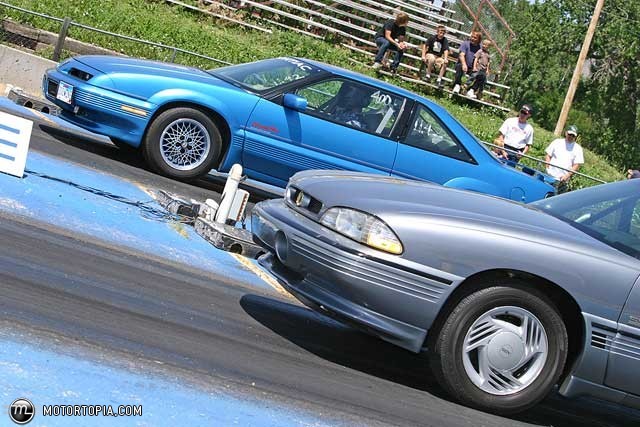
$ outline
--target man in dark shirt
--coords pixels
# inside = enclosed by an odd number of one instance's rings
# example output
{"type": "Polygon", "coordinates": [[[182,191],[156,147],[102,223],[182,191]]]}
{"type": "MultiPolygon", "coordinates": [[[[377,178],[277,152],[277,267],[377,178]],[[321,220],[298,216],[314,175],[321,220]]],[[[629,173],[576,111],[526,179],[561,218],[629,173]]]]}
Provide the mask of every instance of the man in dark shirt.
{"type": "Polygon", "coordinates": [[[470,40],[463,42],[459,49],[458,61],[455,67],[455,75],[453,92],[459,94],[462,76],[464,74],[470,75],[473,71],[473,66],[476,52],[481,48],[481,44],[482,34],[478,31],[473,31],[470,36],[470,40]]]}
{"type": "Polygon", "coordinates": [[[406,35],[406,27],[409,21],[408,15],[404,12],[400,12],[396,15],[395,20],[389,20],[384,23],[382,28],[376,33],[375,42],[378,47],[378,52],[375,58],[373,68],[376,69],[382,67],[382,61],[387,50],[391,50],[395,52],[395,58],[391,66],[391,71],[396,72],[401,61],[405,50],[407,46],[404,40],[406,35]]]}
{"type": "Polygon", "coordinates": [[[439,75],[437,81],[438,87],[442,88],[442,78],[446,72],[449,50],[449,46],[447,38],[445,37],[446,31],[445,27],[443,25],[439,25],[436,29],[436,35],[429,38],[422,45],[422,61],[421,70],[426,67],[426,73],[424,77],[425,81],[431,79],[431,74],[434,64],[439,68],[439,75]]]}

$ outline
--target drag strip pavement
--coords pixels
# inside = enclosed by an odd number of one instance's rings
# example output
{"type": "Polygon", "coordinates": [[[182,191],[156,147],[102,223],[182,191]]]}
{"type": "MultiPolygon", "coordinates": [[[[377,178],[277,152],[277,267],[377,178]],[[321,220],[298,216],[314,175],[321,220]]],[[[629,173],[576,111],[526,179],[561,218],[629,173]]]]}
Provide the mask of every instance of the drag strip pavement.
{"type": "Polygon", "coordinates": [[[0,223],[0,281],[3,290],[0,306],[1,319],[71,340],[74,344],[104,348],[103,353],[113,352],[139,366],[162,364],[172,376],[198,379],[203,383],[224,384],[253,399],[278,402],[312,414],[329,425],[368,425],[494,426],[541,425],[621,426],[638,420],[614,407],[580,403],[566,403],[556,398],[518,420],[502,418],[461,407],[443,398],[420,357],[354,331],[279,297],[277,293],[249,291],[209,272],[176,266],[56,233],[41,224],[16,222],[5,218],[0,223]]]}
{"type": "MultiPolygon", "coordinates": [[[[99,366],[135,366],[136,372],[148,379],[149,389],[156,383],[154,375],[162,375],[207,394],[212,386],[270,407],[288,409],[295,424],[276,417],[263,423],[249,417],[234,421],[241,425],[328,425],[506,426],[544,425],[563,426],[640,426],[639,412],[592,400],[565,400],[556,396],[517,418],[498,417],[454,404],[434,383],[423,358],[339,324],[305,308],[277,292],[224,253],[209,247],[200,239],[174,225],[142,218],[137,210],[76,189],[68,192],[64,185],[32,174],[21,180],[0,177],[0,327],[9,341],[3,348],[14,348],[20,337],[38,336],[39,346],[97,359],[99,366]],[[23,332],[5,331],[13,326],[23,332]]],[[[29,157],[27,168],[140,200],[140,191],[117,181],[121,175],[127,183],[144,181],[164,190],[163,185],[198,192],[149,174],[76,147],[35,135],[34,146],[44,148],[29,157]],[[58,153],[68,154],[74,163],[112,173],[98,176],[71,164],[61,166],[58,153]],[[54,160],[40,153],[57,156],[54,160]]],[[[142,417],[142,425],[229,425],[228,421],[212,418],[197,422],[142,417]]],[[[164,405],[175,405],[170,394],[161,397],[164,405]]],[[[0,384],[12,382],[9,375],[0,376],[0,384]]],[[[41,368],[47,357],[32,360],[41,368]]],[[[61,419],[57,425],[73,424],[73,420],[61,419]]],[[[238,407],[230,404],[221,410],[236,411],[238,407]]],[[[266,417],[265,412],[256,410],[255,417],[266,417]]],[[[77,140],[78,147],[89,142],[77,140]]],[[[67,403],[106,403],[79,401],[67,403]]]]}

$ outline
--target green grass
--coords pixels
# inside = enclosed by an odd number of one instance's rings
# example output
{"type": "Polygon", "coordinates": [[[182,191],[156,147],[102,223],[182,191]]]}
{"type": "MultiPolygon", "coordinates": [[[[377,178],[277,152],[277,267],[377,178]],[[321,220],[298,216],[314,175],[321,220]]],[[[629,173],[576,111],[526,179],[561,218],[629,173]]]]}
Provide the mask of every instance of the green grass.
{"type": "MultiPolygon", "coordinates": [[[[311,58],[375,76],[372,70],[354,63],[349,58],[354,58],[361,62],[369,62],[367,58],[327,41],[318,40],[291,32],[274,30],[273,35],[222,22],[217,22],[209,16],[158,1],[146,0],[76,0],[72,2],[56,0],[11,0],[10,4],[58,18],[68,16],[75,22],[108,31],[180,48],[232,63],[246,62],[270,57],[288,55],[311,58]]],[[[431,98],[443,106],[483,141],[492,141],[506,115],[486,107],[479,108],[444,98],[425,93],[423,87],[404,83],[398,79],[384,79],[431,98]]],[[[161,48],[148,46],[71,26],[70,37],[129,55],[161,60],[170,60],[174,52],[161,48]]],[[[624,175],[588,149],[589,141],[580,141],[585,149],[585,164],[580,172],[607,181],[623,179],[624,175]]],[[[60,31],[60,23],[0,6],[0,13],[13,19],[56,33],[60,31]]],[[[534,121],[534,145],[529,154],[540,158],[544,158],[544,149],[554,138],[553,134],[537,126],[534,121]]],[[[207,68],[215,66],[208,60],[178,53],[176,62],[207,68]]],[[[593,181],[579,177],[572,179],[573,188],[591,185],[593,181]]],[[[241,14],[235,18],[247,17],[241,14]]]]}

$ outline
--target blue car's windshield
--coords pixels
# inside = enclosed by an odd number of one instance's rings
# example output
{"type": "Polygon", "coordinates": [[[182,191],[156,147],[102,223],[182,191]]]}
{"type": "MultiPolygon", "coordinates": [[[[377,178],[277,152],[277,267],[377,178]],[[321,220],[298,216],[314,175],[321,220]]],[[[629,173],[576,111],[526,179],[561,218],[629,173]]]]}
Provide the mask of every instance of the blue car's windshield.
{"type": "Polygon", "coordinates": [[[636,258],[640,258],[640,179],[636,179],[597,186],[541,200],[530,204],[546,212],[567,222],[573,226],[606,244],[636,258]]]}
{"type": "Polygon", "coordinates": [[[319,68],[296,59],[283,57],[284,58],[278,58],[231,66],[209,71],[213,75],[254,92],[265,92],[286,84],[309,77],[314,74],[322,72],[319,68]]]}

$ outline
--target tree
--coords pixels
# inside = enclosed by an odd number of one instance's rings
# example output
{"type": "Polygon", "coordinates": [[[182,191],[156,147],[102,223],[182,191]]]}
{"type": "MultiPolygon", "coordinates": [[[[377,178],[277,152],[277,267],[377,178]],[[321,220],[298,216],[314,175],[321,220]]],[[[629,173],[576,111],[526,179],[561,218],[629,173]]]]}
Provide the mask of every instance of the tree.
{"type": "MultiPolygon", "coordinates": [[[[585,145],[606,157],[623,168],[633,163],[634,167],[640,164],[639,127],[638,119],[640,72],[637,65],[640,58],[640,2],[629,2],[625,0],[606,0],[601,18],[595,33],[589,54],[590,76],[583,78],[577,92],[569,120],[578,124],[582,129],[582,140],[585,145]]],[[[517,35],[509,55],[509,68],[504,80],[513,88],[509,100],[515,106],[523,102],[533,103],[537,107],[536,122],[552,131],[558,117],[571,77],[583,38],[596,0],[555,0],[531,3],[527,0],[498,0],[495,4],[517,35]]]]}

